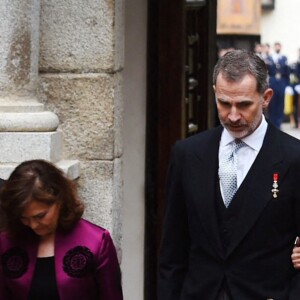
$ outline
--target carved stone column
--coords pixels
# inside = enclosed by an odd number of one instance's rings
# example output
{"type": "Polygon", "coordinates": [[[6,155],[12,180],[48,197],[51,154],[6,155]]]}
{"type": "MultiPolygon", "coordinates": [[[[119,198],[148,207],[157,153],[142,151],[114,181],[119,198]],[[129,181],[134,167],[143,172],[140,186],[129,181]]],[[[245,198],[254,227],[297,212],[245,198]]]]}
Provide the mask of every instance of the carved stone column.
{"type": "Polygon", "coordinates": [[[40,0],[2,0],[0,3],[0,178],[7,178],[16,165],[25,160],[34,159],[45,159],[54,163],[68,173],[71,178],[76,178],[79,174],[79,165],[77,161],[66,161],[62,160],[62,134],[57,129],[59,122],[58,117],[52,112],[44,110],[44,105],[37,100],[39,48],[39,24],[40,0]]]}

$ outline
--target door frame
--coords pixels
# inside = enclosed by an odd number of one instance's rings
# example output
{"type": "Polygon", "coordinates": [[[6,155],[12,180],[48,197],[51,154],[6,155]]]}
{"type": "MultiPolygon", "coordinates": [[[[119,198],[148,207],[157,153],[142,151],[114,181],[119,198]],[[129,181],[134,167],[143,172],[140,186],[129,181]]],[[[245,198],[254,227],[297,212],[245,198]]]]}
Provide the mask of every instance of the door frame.
{"type": "MultiPolygon", "coordinates": [[[[157,262],[159,247],[162,231],[166,178],[171,150],[176,141],[185,137],[185,130],[183,126],[185,119],[184,103],[186,74],[185,59],[185,52],[187,40],[186,31],[186,0],[149,0],[148,5],[148,15],[147,96],[146,149],[145,217],[145,287],[144,300],[156,300],[157,276],[157,262]]],[[[201,80],[200,84],[205,101],[201,104],[202,122],[199,126],[199,132],[216,125],[216,118],[213,91],[211,85],[213,67],[216,61],[217,50],[216,43],[216,22],[217,0],[208,0],[203,8],[199,30],[202,45],[201,52],[202,67],[200,76],[201,80]]]]}

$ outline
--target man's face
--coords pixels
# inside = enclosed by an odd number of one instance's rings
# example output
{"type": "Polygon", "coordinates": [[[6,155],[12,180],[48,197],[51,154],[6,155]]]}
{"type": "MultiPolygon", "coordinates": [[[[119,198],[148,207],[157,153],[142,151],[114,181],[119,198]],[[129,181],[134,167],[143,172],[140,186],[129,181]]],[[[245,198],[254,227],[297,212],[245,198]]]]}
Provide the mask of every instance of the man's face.
{"type": "Polygon", "coordinates": [[[225,127],[234,138],[243,138],[251,134],[259,126],[262,119],[263,109],[267,107],[274,92],[270,89],[267,89],[262,96],[257,91],[257,86],[256,79],[251,75],[246,75],[240,82],[235,82],[227,81],[220,73],[217,78],[216,85],[214,86],[218,113],[221,124],[225,127]]]}
{"type": "Polygon", "coordinates": [[[280,53],[281,49],[281,45],[279,44],[275,44],[274,49],[276,53],[280,53]]]}
{"type": "Polygon", "coordinates": [[[268,45],[264,45],[263,47],[263,51],[265,54],[269,54],[270,50],[269,46],[268,45]]]}

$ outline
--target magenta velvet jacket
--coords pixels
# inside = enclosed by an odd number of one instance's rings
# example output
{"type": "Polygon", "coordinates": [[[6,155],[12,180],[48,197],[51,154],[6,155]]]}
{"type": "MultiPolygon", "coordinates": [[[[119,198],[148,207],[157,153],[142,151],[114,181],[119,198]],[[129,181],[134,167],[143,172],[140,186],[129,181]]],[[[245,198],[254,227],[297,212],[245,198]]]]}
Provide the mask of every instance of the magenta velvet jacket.
{"type": "MultiPolygon", "coordinates": [[[[59,292],[60,300],[72,300],[76,299],[85,300],[123,300],[122,294],[120,270],[115,248],[112,240],[108,231],[85,220],[81,219],[72,231],[65,234],[57,233],[55,243],[55,263],[57,287],[59,292]]],[[[0,253],[1,257],[0,272],[0,300],[27,300],[29,293],[36,263],[38,240],[31,237],[26,238],[24,242],[13,242],[6,233],[0,233],[0,253]]]]}

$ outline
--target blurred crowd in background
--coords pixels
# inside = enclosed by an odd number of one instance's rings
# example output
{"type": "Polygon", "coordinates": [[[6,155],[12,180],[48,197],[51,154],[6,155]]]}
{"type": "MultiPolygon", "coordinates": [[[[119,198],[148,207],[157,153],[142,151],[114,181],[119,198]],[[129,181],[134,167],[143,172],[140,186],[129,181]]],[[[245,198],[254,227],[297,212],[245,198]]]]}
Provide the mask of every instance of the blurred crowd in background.
{"type": "MultiPolygon", "coordinates": [[[[299,128],[300,92],[300,47],[298,50],[297,61],[291,62],[289,61],[287,56],[282,53],[282,46],[280,42],[276,42],[272,46],[267,43],[264,44],[256,43],[254,47],[253,51],[264,60],[268,69],[269,77],[269,86],[273,89],[274,93],[272,100],[267,111],[265,112],[270,122],[278,128],[281,128],[282,122],[289,122],[292,128],[299,128]]],[[[223,56],[228,51],[232,50],[232,48],[220,49],[219,56],[223,56]]]]}

